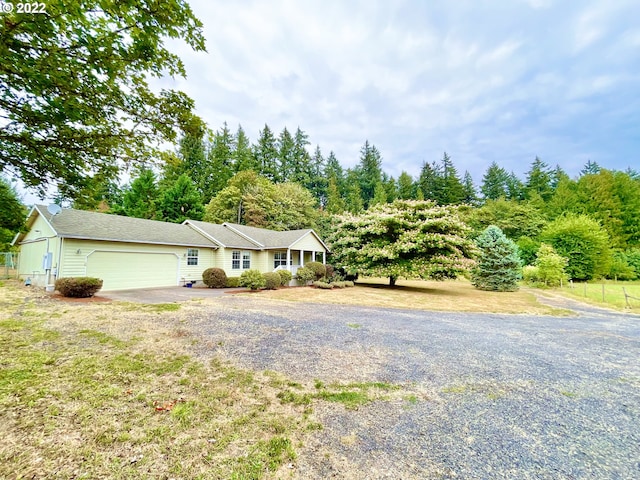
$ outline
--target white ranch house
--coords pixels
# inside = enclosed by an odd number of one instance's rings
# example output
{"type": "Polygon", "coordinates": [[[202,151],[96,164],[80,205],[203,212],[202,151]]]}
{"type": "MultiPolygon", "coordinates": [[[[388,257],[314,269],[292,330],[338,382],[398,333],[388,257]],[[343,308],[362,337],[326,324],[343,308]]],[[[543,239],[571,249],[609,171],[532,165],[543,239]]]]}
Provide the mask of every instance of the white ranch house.
{"type": "Polygon", "coordinates": [[[29,278],[33,285],[43,286],[52,285],[57,278],[84,276],[98,277],[104,280],[102,291],[184,285],[191,281],[201,281],[203,271],[211,267],[222,268],[229,277],[238,277],[246,270],[255,268],[263,273],[285,268],[295,274],[298,268],[313,260],[326,263],[327,247],[317,234],[311,229],[282,232],[228,223],[219,225],[200,221],[186,220],[183,225],[65,208],[54,216],[45,207],[38,205],[32,208],[27,219],[28,232],[17,235],[12,243],[20,245],[19,274],[22,280],[29,278]]]}

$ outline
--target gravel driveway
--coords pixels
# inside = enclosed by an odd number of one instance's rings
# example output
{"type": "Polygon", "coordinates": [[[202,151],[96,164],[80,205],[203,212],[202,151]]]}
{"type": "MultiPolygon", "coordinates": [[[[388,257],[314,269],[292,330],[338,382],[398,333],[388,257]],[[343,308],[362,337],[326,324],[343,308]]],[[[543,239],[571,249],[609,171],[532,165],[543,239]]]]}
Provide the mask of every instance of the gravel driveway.
{"type": "Polygon", "coordinates": [[[314,411],[325,430],[312,434],[299,452],[295,472],[297,478],[408,478],[627,479],[640,478],[640,317],[584,307],[576,317],[538,317],[519,315],[465,314],[274,302],[258,298],[230,296],[215,299],[216,309],[200,310],[189,318],[189,328],[201,338],[200,356],[222,355],[237,364],[256,370],[275,370],[307,385],[316,378],[325,382],[392,382],[407,390],[407,397],[373,402],[354,411],[345,409],[339,404],[319,403],[314,411]]]}

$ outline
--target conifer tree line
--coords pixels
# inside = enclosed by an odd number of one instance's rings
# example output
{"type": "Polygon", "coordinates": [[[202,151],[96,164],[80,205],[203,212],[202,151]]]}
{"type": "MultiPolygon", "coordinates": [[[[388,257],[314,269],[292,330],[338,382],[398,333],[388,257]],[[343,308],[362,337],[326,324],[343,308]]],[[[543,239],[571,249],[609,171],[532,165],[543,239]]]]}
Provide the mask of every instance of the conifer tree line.
{"type": "Polygon", "coordinates": [[[589,160],[576,178],[572,178],[559,166],[552,167],[536,156],[522,179],[493,161],[476,187],[469,172],[460,173],[446,151],[440,159],[423,163],[417,178],[404,171],[396,178],[383,171],[381,151],[373,144],[365,140],[355,167],[344,168],[332,150],[326,153],[318,146],[312,147],[307,134],[298,127],[294,132],[286,128],[277,134],[266,124],[253,143],[240,125],[234,133],[226,124],[205,136],[183,135],[172,153],[167,154],[154,165],[143,166],[134,172],[129,183],[122,186],[94,178],[85,195],[76,197],[72,206],[83,209],[100,209],[116,214],[181,223],[186,218],[218,222],[231,222],[280,230],[314,227],[321,235],[328,233],[332,215],[364,213],[375,206],[406,200],[430,200],[441,206],[464,206],[460,210],[475,239],[490,225],[498,226],[510,240],[517,243],[522,264],[534,264],[540,245],[554,242],[562,256],[570,257],[572,249],[590,250],[599,260],[580,266],[570,263],[568,268],[578,280],[611,274],[619,278],[634,277],[640,265],[640,174],[634,170],[616,171],[603,168],[589,160]],[[560,237],[569,235],[563,229],[565,225],[597,236],[588,242],[561,246],[560,237]]]}

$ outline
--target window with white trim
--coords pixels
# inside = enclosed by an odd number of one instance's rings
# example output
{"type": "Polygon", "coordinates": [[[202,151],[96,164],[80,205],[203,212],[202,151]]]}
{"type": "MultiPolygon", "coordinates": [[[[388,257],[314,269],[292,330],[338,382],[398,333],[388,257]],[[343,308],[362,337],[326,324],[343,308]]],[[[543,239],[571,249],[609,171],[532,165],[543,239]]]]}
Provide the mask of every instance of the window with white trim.
{"type": "Polygon", "coordinates": [[[237,270],[241,269],[240,268],[240,258],[241,252],[239,251],[236,250],[232,251],[232,269],[237,270]]]}
{"type": "Polygon", "coordinates": [[[279,267],[280,266],[287,266],[287,252],[274,252],[274,269],[279,267]]]}
{"type": "Polygon", "coordinates": [[[242,252],[243,266],[242,264],[243,269],[250,269],[251,267],[251,252],[242,252]]]}
{"type": "Polygon", "coordinates": [[[198,258],[199,250],[197,249],[188,249],[187,252],[187,265],[192,266],[198,265],[198,258]]]}

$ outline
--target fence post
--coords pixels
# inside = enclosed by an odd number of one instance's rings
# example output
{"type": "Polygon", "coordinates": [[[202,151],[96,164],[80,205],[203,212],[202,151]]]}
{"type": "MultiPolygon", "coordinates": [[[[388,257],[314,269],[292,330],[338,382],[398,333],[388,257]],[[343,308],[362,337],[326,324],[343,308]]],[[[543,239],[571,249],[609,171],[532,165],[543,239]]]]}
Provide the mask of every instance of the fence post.
{"type": "Polygon", "coordinates": [[[629,300],[628,299],[628,295],[627,295],[625,287],[622,287],[623,293],[625,297],[626,308],[630,308],[629,300]]]}

